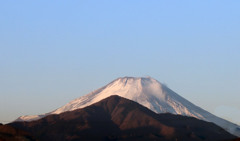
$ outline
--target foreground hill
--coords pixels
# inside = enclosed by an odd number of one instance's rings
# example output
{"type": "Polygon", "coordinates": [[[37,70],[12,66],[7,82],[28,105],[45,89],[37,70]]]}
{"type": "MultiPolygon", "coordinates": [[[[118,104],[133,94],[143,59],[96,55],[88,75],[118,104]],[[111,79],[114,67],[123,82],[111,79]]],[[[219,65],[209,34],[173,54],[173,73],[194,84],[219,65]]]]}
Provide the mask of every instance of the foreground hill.
{"type": "Polygon", "coordinates": [[[182,140],[186,141],[191,140],[199,141],[204,140],[210,140],[212,141],[234,139],[235,137],[213,123],[207,122],[191,117],[169,114],[158,114],[135,102],[118,96],[111,96],[85,108],[66,112],[56,115],[49,115],[39,120],[28,122],[15,122],[8,125],[27,131],[37,138],[42,141],[58,140],[59,141],[89,140],[175,140],[182,140]]]}
{"type": "Polygon", "coordinates": [[[21,130],[17,129],[14,128],[8,125],[4,125],[0,124],[0,141],[35,141],[31,135],[30,137],[30,134],[21,130]]]}

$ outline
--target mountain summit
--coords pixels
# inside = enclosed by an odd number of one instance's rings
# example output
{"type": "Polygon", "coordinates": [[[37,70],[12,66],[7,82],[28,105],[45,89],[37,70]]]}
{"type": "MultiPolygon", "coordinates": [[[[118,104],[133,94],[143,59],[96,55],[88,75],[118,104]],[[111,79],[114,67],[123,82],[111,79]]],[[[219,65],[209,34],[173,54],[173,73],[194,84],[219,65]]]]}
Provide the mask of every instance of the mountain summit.
{"type": "Polygon", "coordinates": [[[51,114],[59,114],[67,111],[71,111],[88,106],[95,103],[100,101],[112,95],[117,95],[134,101],[140,104],[157,113],[169,113],[176,114],[193,117],[203,120],[215,123],[229,132],[235,135],[240,136],[240,127],[237,125],[225,120],[218,117],[208,112],[193,104],[176,93],[167,87],[156,80],[150,77],[123,77],[117,79],[113,81],[107,85],[88,94],[72,101],[68,103],[62,107],[51,112],[46,114],[34,116],[22,116],[17,119],[17,121],[27,121],[36,120],[51,114]]]}

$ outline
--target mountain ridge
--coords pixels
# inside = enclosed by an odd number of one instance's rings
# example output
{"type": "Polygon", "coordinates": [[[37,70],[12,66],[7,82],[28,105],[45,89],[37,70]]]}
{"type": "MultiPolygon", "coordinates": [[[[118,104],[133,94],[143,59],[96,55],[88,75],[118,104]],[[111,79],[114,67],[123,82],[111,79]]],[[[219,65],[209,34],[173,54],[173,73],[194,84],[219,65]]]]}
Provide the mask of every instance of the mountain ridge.
{"type": "Polygon", "coordinates": [[[185,99],[170,89],[156,80],[150,77],[121,77],[114,80],[108,84],[88,94],[76,99],[71,101],[65,105],[49,113],[41,115],[33,116],[24,116],[17,119],[18,121],[25,120],[34,120],[39,119],[48,115],[55,114],[59,114],[66,111],[70,111],[88,106],[97,102],[103,99],[112,95],[117,95],[134,101],[144,106],[157,113],[167,113],[165,112],[176,114],[194,117],[203,120],[213,122],[233,134],[240,136],[240,131],[238,130],[239,126],[228,121],[220,118],[208,112],[193,104],[189,101],[185,99]]]}
{"type": "Polygon", "coordinates": [[[9,125],[29,132],[40,140],[57,140],[61,141],[66,140],[70,141],[75,140],[161,140],[165,141],[176,140],[184,140],[189,141],[194,140],[198,141],[205,140],[209,140],[213,141],[234,139],[235,137],[216,125],[212,123],[207,122],[191,117],[169,114],[171,113],[158,114],[136,102],[116,95],[113,95],[84,108],[68,111],[60,114],[50,115],[38,120],[27,122],[18,122],[10,123],[9,125]]]}

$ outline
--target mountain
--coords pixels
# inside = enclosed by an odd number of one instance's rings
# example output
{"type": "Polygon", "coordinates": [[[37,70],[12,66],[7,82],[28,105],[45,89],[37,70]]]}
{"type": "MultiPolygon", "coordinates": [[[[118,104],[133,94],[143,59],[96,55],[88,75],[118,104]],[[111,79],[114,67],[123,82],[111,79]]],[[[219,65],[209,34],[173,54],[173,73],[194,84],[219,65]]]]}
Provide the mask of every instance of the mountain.
{"type": "Polygon", "coordinates": [[[37,141],[31,136],[30,135],[30,134],[24,131],[20,130],[8,125],[4,125],[0,124],[0,141],[37,141]]]}
{"type": "Polygon", "coordinates": [[[240,128],[239,126],[228,121],[220,118],[208,112],[193,104],[176,93],[167,87],[156,80],[150,77],[143,78],[139,77],[122,77],[124,78],[119,78],[113,81],[107,85],[90,93],[86,95],[76,99],[68,103],[64,106],[51,112],[42,115],[32,116],[22,116],[17,119],[17,121],[29,121],[39,119],[48,115],[55,114],[59,114],[68,111],[70,111],[88,106],[99,101],[112,95],[117,95],[134,101],[144,106],[157,113],[168,113],[177,114],[185,116],[189,116],[193,117],[210,122],[212,122],[218,125],[234,135],[240,136],[240,128]]]}
{"type": "Polygon", "coordinates": [[[99,140],[97,141],[106,140],[152,140],[173,141],[179,140],[190,141],[194,140],[196,141],[209,140],[213,141],[234,139],[236,137],[214,124],[191,117],[169,114],[170,113],[158,114],[135,102],[118,96],[111,96],[87,107],[54,115],[50,115],[38,120],[27,122],[17,122],[8,124],[16,128],[28,131],[34,136],[40,140],[44,141],[55,140],[62,141],[85,140],[99,140]]]}
{"type": "Polygon", "coordinates": [[[225,141],[240,141],[240,138],[235,138],[237,139],[227,140],[225,141]]]}

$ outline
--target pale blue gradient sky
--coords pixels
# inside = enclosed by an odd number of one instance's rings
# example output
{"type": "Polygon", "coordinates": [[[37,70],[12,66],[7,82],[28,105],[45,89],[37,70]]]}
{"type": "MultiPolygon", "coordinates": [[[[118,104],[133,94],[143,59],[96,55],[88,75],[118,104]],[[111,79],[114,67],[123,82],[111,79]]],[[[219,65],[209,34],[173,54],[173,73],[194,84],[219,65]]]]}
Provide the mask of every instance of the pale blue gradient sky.
{"type": "MultiPolygon", "coordinates": [[[[51,111],[63,105],[73,99],[86,94],[104,85],[118,77],[127,76],[150,76],[166,84],[173,90],[195,104],[213,113],[225,113],[228,120],[231,113],[227,112],[223,106],[240,110],[240,1],[203,0],[189,1],[159,1],[155,0],[151,1],[136,0],[128,1],[85,1],[48,1],[44,0],[38,1],[23,0],[21,1],[0,1],[0,8],[0,122],[11,121],[21,115],[39,114],[51,111]]],[[[240,119],[240,115],[233,113],[233,119],[240,119]]],[[[240,121],[232,120],[239,125],[240,121]]],[[[225,114],[220,114],[222,118],[225,114]]]]}

